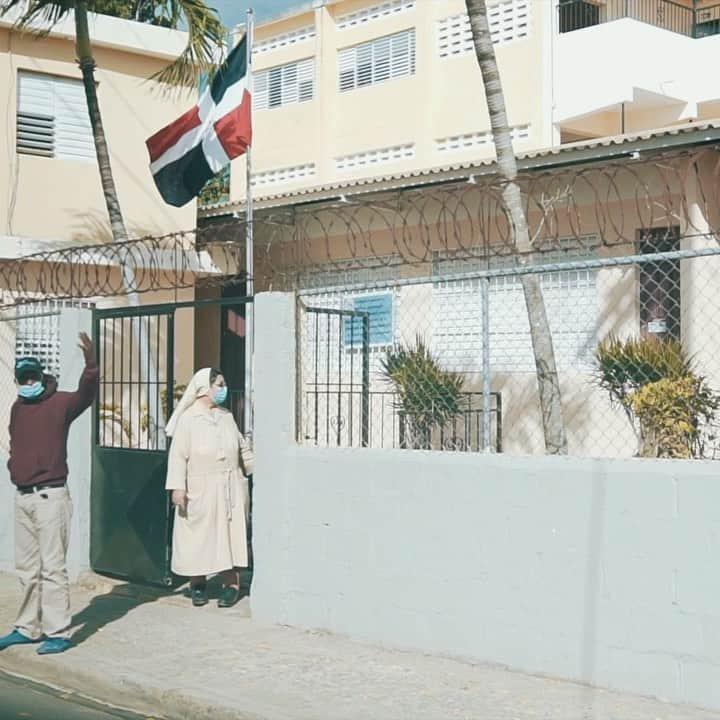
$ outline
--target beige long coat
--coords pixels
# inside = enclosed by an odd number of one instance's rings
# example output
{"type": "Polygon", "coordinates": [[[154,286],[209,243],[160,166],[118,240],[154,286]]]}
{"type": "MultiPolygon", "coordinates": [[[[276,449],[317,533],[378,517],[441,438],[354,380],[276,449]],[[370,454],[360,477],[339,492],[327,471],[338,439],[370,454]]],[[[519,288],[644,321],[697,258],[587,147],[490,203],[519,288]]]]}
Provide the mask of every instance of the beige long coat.
{"type": "Polygon", "coordinates": [[[196,402],[179,419],[170,448],[166,486],[167,490],[184,489],[188,492],[187,513],[175,509],[171,571],[180,576],[201,576],[248,565],[247,528],[249,501],[247,474],[251,474],[253,461],[251,448],[240,433],[231,412],[223,408],[208,409],[196,402]]]}

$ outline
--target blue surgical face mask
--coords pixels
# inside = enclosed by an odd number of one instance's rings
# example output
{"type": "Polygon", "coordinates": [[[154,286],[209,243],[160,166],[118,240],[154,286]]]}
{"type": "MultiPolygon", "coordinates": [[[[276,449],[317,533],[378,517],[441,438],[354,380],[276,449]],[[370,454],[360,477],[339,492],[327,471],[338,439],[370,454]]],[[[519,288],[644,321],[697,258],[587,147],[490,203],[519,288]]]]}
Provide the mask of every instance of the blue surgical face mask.
{"type": "Polygon", "coordinates": [[[38,397],[43,393],[44,387],[41,381],[36,381],[30,384],[23,384],[18,387],[18,394],[21,398],[28,399],[34,399],[38,397]]]}
{"type": "Polygon", "coordinates": [[[228,390],[227,386],[222,386],[214,388],[213,398],[214,402],[218,405],[222,405],[227,401],[228,390]]]}

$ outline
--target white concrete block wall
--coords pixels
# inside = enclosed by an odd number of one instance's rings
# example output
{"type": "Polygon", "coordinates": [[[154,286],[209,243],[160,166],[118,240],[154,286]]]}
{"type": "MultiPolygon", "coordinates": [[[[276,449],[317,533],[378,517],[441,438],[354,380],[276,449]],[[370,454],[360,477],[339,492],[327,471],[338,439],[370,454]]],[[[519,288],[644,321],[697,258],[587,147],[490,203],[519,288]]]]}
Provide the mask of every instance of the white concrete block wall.
{"type": "Polygon", "coordinates": [[[294,299],[288,295],[270,294],[257,297],[256,386],[256,462],[254,508],[255,577],[250,600],[256,620],[337,631],[363,640],[505,664],[514,668],[720,709],[720,489],[718,466],[711,462],[529,458],[407,451],[300,448],[294,441],[295,388],[294,299]]]}
{"type": "MultiPolygon", "coordinates": [[[[68,571],[72,580],[89,567],[90,503],[93,409],[88,409],[71,425],[68,441],[68,484],[73,504],[73,514],[68,552],[68,571]]],[[[92,337],[92,311],[85,309],[62,308],[60,319],[60,381],[59,390],[68,391],[75,391],[85,364],[82,352],[78,346],[78,334],[83,331],[92,337]]]]}

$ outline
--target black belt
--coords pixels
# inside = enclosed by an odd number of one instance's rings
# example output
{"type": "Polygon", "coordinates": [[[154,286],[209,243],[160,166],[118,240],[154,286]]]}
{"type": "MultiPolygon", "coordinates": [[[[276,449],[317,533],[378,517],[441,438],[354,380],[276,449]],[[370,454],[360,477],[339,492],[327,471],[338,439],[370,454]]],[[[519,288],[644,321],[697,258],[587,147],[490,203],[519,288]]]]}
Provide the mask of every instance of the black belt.
{"type": "Polygon", "coordinates": [[[65,482],[49,482],[45,483],[41,483],[33,485],[25,486],[17,486],[17,490],[22,494],[30,494],[41,491],[47,489],[51,489],[60,488],[65,486],[65,482]]]}

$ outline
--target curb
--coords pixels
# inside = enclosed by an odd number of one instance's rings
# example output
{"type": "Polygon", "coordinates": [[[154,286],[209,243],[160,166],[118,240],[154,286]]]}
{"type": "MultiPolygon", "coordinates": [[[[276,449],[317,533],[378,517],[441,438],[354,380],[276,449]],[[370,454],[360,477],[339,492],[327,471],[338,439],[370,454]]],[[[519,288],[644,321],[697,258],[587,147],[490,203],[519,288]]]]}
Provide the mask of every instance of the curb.
{"type": "Polygon", "coordinates": [[[239,710],[229,710],[224,707],[201,702],[179,691],[154,688],[118,678],[114,681],[100,674],[76,670],[57,663],[56,658],[45,658],[10,647],[0,653],[0,671],[44,685],[70,692],[119,709],[142,714],[154,719],[161,717],[167,720],[273,720],[267,717],[239,710]],[[128,705],[128,698],[132,698],[132,704],[128,705]]]}

